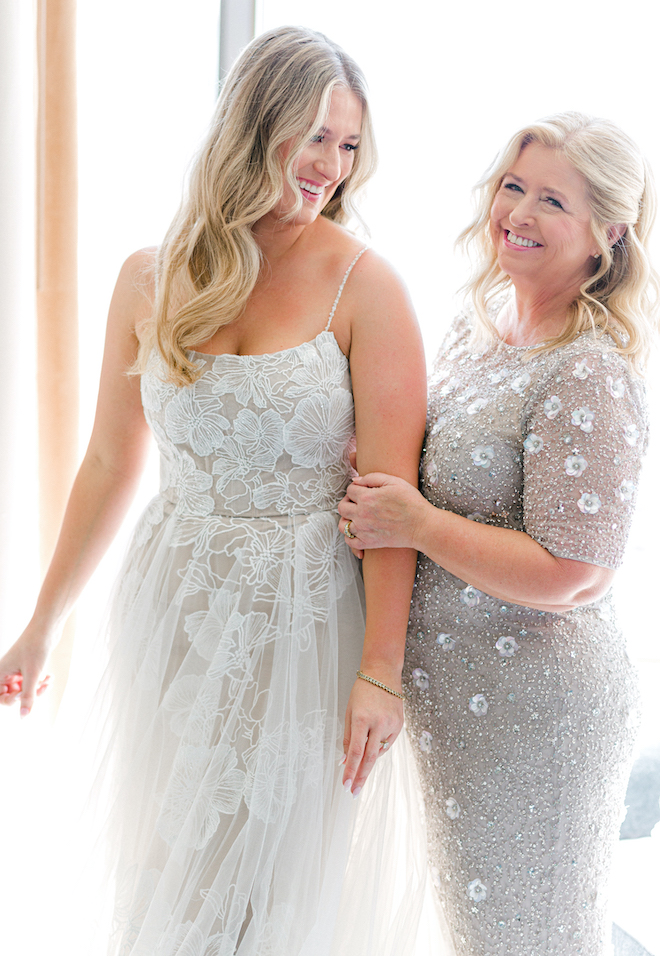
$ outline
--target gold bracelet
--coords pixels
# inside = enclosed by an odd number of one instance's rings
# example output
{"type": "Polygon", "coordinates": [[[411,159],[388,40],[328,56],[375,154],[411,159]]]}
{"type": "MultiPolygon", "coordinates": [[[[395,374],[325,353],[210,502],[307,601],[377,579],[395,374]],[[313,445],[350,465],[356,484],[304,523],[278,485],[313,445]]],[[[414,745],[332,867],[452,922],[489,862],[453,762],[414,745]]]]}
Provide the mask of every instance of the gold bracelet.
{"type": "Polygon", "coordinates": [[[357,677],[366,681],[380,688],[390,694],[398,698],[403,700],[405,699],[405,695],[394,690],[377,680],[365,674],[361,670],[357,670],[357,677]]]}

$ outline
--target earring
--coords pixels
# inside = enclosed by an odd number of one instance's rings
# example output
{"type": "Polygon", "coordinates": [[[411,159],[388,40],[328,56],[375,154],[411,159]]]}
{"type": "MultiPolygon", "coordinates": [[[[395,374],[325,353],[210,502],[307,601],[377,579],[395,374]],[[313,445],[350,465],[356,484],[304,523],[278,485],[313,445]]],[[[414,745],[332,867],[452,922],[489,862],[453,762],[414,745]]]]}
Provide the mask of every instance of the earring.
{"type": "Polygon", "coordinates": [[[601,254],[597,253],[599,254],[594,254],[593,257],[595,260],[599,260],[601,258],[601,254]]]}

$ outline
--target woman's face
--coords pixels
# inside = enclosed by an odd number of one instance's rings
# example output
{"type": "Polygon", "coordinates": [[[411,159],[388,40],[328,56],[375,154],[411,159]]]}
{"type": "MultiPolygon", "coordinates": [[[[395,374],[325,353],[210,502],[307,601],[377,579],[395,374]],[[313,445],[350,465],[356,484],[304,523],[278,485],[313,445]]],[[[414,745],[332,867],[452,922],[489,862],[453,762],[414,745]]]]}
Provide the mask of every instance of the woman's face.
{"type": "MultiPolygon", "coordinates": [[[[294,173],[303,201],[302,209],[291,225],[307,225],[314,221],[330,200],[337,188],[347,177],[352,169],[355,153],[359,145],[362,117],[362,105],[356,95],[344,87],[338,87],[332,93],[328,114],[324,126],[309,142],[295,164],[294,173]]],[[[283,198],[271,215],[281,220],[291,208],[291,197],[288,187],[283,198]]],[[[285,159],[292,144],[285,144],[282,152],[285,159]]]]}
{"type": "Polygon", "coordinates": [[[591,230],[591,215],[585,180],[560,152],[533,142],[524,147],[516,161],[504,176],[490,211],[490,231],[501,269],[510,276],[514,286],[543,295],[566,291],[574,292],[594,270],[594,256],[599,252],[591,230]]]}

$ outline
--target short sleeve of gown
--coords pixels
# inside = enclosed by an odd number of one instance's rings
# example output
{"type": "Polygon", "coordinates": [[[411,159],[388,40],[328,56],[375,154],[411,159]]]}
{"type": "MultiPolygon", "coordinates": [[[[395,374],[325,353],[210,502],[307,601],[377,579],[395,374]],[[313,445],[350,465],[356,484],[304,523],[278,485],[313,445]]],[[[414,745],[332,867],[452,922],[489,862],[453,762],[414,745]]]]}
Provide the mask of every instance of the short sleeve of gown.
{"type": "Polygon", "coordinates": [[[577,560],[612,569],[621,564],[633,513],[642,455],[646,445],[647,435],[644,393],[642,384],[628,369],[626,361],[611,351],[587,351],[573,351],[569,361],[556,367],[536,389],[523,421],[524,457],[523,516],[525,531],[555,556],[577,560]]]}

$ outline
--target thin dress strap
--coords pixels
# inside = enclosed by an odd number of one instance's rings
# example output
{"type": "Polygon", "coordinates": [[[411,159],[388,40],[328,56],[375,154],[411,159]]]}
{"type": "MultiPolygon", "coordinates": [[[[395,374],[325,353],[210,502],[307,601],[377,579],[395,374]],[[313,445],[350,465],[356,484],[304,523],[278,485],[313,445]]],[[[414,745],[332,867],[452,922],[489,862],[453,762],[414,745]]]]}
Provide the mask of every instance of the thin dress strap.
{"type": "Polygon", "coordinates": [[[344,288],[350,274],[353,268],[360,258],[369,247],[368,246],[364,246],[355,257],[350,264],[344,275],[343,279],[340,285],[330,313],[327,324],[324,331],[329,331],[331,323],[344,288]]]}

